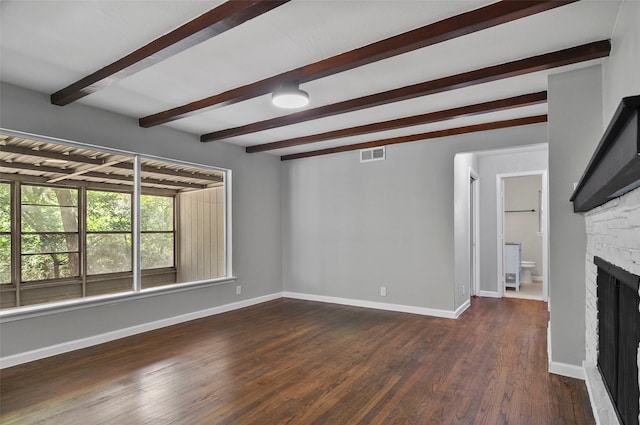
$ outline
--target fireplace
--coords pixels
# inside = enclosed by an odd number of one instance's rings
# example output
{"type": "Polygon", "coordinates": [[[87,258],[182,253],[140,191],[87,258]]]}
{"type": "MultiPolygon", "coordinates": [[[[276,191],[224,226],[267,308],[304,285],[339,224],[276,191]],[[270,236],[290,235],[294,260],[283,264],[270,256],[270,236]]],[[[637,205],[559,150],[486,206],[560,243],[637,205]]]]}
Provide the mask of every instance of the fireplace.
{"type": "Polygon", "coordinates": [[[639,375],[640,361],[640,298],[638,284],[640,272],[640,95],[623,99],[607,128],[588,166],[571,198],[575,211],[584,213],[587,238],[585,278],[585,359],[583,367],[595,418],[598,424],[611,424],[638,425],[640,413],[639,375]]]}
{"type": "Polygon", "coordinates": [[[638,348],[640,344],[640,298],[638,294],[640,277],[634,275],[596,256],[594,262],[597,267],[597,300],[599,333],[597,366],[601,373],[606,387],[621,424],[628,425],[638,425],[640,410],[639,406],[640,392],[638,384],[638,366],[637,362],[638,348]]]}

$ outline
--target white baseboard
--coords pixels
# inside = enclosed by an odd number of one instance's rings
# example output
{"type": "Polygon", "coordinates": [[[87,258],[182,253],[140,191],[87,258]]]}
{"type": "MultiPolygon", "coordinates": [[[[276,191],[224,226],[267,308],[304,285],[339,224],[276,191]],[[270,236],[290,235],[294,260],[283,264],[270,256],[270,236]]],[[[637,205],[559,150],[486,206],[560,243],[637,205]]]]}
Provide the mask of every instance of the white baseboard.
{"type": "Polygon", "coordinates": [[[486,291],[480,290],[477,296],[482,297],[498,298],[502,298],[502,296],[499,292],[487,291],[486,291]]]}
{"type": "Polygon", "coordinates": [[[456,310],[454,314],[456,319],[460,317],[471,305],[471,301],[472,300],[468,299],[457,309],[456,310]]]}
{"type": "Polygon", "coordinates": [[[465,304],[455,311],[444,310],[421,307],[369,301],[327,296],[284,291],[282,297],[297,299],[345,305],[375,309],[408,313],[438,317],[455,319],[466,309],[465,304]]]}
{"type": "Polygon", "coordinates": [[[549,320],[547,328],[547,344],[548,366],[548,371],[551,373],[576,379],[585,380],[585,372],[584,367],[553,361],[552,350],[552,343],[550,322],[549,320]]]}
{"type": "Polygon", "coordinates": [[[585,380],[585,372],[583,367],[554,361],[549,361],[549,372],[555,374],[578,379],[585,380]]]}
{"type": "Polygon", "coordinates": [[[67,342],[30,351],[0,358],[0,369],[9,367],[44,358],[92,346],[141,333],[184,322],[243,308],[283,297],[281,292],[267,295],[185,314],[135,326],[67,342]]]}

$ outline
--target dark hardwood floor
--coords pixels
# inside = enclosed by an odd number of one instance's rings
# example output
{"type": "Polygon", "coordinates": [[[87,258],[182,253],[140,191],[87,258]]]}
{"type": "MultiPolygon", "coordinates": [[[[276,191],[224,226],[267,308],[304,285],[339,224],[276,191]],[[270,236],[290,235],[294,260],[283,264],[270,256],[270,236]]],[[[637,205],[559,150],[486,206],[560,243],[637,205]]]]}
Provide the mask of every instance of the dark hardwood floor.
{"type": "Polygon", "coordinates": [[[545,303],[530,300],[474,298],[470,309],[455,320],[295,300],[282,299],[228,313],[210,317],[2,370],[0,375],[1,423],[6,424],[387,424],[594,424],[586,388],[583,382],[547,373],[546,332],[548,317],[545,303]]]}

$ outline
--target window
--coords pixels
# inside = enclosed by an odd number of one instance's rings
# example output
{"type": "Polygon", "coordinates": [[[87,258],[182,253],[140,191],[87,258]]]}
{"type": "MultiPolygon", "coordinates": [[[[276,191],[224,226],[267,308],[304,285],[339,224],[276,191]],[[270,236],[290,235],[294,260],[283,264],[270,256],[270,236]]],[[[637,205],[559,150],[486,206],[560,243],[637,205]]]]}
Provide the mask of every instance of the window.
{"type": "Polygon", "coordinates": [[[78,144],[67,145],[8,136],[0,134],[2,145],[0,152],[0,245],[0,308],[4,309],[107,294],[138,292],[153,287],[213,280],[226,277],[230,270],[227,260],[226,179],[228,171],[111,151],[104,152],[78,144]],[[134,257],[140,252],[139,270],[135,269],[134,257]],[[134,207],[139,203],[140,215],[136,218],[134,207]],[[135,198],[135,187],[139,187],[140,199],[135,198]]]}
{"type": "Polygon", "coordinates": [[[79,259],[78,197],[78,190],[65,188],[22,185],[21,192],[21,282],[66,278],[79,276],[79,259]]]}
{"type": "Polygon", "coordinates": [[[152,269],[168,267],[174,267],[174,198],[169,197],[146,195],[141,195],[141,269],[152,269]]]}
{"type": "Polygon", "coordinates": [[[6,183],[0,183],[0,284],[11,284],[11,185],[6,183]]]}
{"type": "Polygon", "coordinates": [[[87,252],[87,274],[91,275],[100,274],[132,271],[132,210],[131,206],[132,198],[131,194],[127,193],[87,190],[86,195],[86,230],[87,252]]]}

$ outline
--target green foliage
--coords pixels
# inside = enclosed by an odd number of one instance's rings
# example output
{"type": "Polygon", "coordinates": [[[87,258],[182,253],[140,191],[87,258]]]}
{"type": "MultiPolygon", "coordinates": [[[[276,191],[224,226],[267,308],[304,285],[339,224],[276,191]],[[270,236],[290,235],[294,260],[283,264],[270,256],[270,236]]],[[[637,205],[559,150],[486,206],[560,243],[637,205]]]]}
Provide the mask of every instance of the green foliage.
{"type": "Polygon", "coordinates": [[[11,241],[10,234],[1,234],[4,233],[10,233],[11,229],[11,199],[10,192],[11,186],[7,183],[0,183],[0,284],[11,282],[11,241]]]}
{"type": "Polygon", "coordinates": [[[141,267],[144,269],[149,269],[166,267],[170,267],[174,266],[174,242],[172,233],[143,233],[141,236],[141,267]]]}
{"type": "Polygon", "coordinates": [[[21,188],[21,203],[31,205],[54,206],[59,206],[61,205],[69,207],[73,206],[77,207],[78,203],[78,190],[76,189],[49,187],[42,186],[22,185],[21,188]]]}
{"type": "Polygon", "coordinates": [[[174,227],[174,199],[170,197],[155,196],[147,195],[141,195],[141,227],[142,231],[172,231],[174,227]]]}
{"type": "Polygon", "coordinates": [[[25,255],[22,256],[22,281],[33,281],[49,279],[74,277],[79,275],[78,267],[79,261],[78,253],[53,253],[55,254],[25,255]]]}
{"type": "Polygon", "coordinates": [[[0,284],[7,283],[11,283],[11,239],[10,235],[0,235],[0,284]]]}
{"type": "MultiPolygon", "coordinates": [[[[144,232],[152,232],[173,231],[174,227],[174,198],[168,197],[145,195],[141,195],[141,230],[144,232]]],[[[150,269],[174,266],[174,242],[173,233],[143,233],[141,236],[141,267],[144,269],[150,269]]]]}
{"type": "Polygon", "coordinates": [[[0,232],[11,232],[11,207],[10,184],[6,183],[0,183],[0,232]]]}
{"type": "Polygon", "coordinates": [[[78,251],[78,234],[23,234],[22,239],[22,254],[55,253],[74,252],[78,251]]]}
{"type": "Polygon", "coordinates": [[[87,272],[89,275],[130,271],[132,270],[132,245],[130,233],[111,234],[97,233],[87,234],[87,272]]]}
{"type": "Polygon", "coordinates": [[[78,235],[78,189],[73,189],[25,185],[21,185],[21,226],[23,234],[22,241],[22,264],[21,277],[22,281],[30,281],[79,276],[78,235]]]}
{"type": "MultiPolygon", "coordinates": [[[[21,204],[21,281],[29,281],[80,276],[78,189],[61,188],[29,185],[22,185],[20,197],[21,204]]],[[[87,235],[86,246],[87,274],[95,274],[132,271],[132,194],[126,193],[92,190],[86,190],[86,223],[87,235]]],[[[147,232],[172,232],[174,228],[174,199],[170,197],[143,195],[141,199],[141,228],[147,232]]],[[[145,233],[141,236],[142,268],[173,267],[174,233],[145,233]]],[[[11,279],[11,239],[9,234],[11,230],[11,184],[1,183],[0,188],[0,283],[9,283],[11,279]]]]}
{"type": "Polygon", "coordinates": [[[22,217],[22,223],[21,227],[23,232],[78,232],[78,210],[77,206],[78,192],[76,189],[69,189],[34,186],[23,185],[21,189],[22,217]]]}
{"type": "Polygon", "coordinates": [[[131,203],[131,194],[124,193],[87,190],[87,231],[91,232],[118,231],[126,231],[130,232],[132,228],[131,221],[132,212],[131,203]]]}
{"type": "MultiPolygon", "coordinates": [[[[173,199],[166,196],[160,196],[142,195],[140,198],[140,226],[143,232],[148,231],[154,232],[173,231],[173,199]]],[[[143,233],[140,237],[140,260],[142,269],[154,269],[162,267],[173,267],[173,233],[143,233]]]]}

